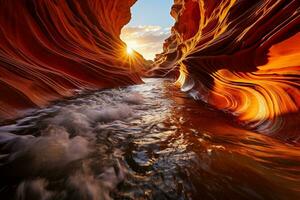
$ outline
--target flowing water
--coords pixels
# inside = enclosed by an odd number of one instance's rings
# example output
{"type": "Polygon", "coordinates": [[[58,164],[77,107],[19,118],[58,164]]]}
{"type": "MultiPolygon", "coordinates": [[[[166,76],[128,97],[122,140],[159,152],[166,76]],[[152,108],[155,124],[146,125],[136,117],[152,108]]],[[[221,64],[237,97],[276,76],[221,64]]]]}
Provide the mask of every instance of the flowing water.
{"type": "Polygon", "coordinates": [[[237,125],[231,117],[192,99],[174,87],[170,81],[162,79],[147,79],[145,84],[123,88],[97,91],[89,94],[81,94],[76,98],[59,102],[49,108],[40,110],[31,115],[12,124],[0,127],[0,200],[14,199],[31,200],[44,199],[178,199],[232,199],[279,199],[296,200],[300,199],[300,147],[282,142],[260,134],[245,130],[237,125]]]}

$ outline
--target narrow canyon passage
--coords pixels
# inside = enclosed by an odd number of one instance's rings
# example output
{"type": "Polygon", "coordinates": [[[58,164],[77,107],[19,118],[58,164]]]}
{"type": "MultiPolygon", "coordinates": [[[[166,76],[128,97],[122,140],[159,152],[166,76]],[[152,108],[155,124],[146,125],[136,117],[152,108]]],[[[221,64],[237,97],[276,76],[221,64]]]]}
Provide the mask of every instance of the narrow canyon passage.
{"type": "Polygon", "coordinates": [[[145,79],[145,84],[119,88],[103,90],[81,94],[74,98],[58,102],[52,106],[38,111],[33,115],[18,120],[13,124],[0,127],[0,146],[1,150],[0,161],[0,199],[70,199],[201,199],[205,200],[216,199],[257,199],[296,200],[300,198],[300,147],[292,144],[286,144],[281,141],[249,131],[237,126],[233,118],[206,105],[195,101],[185,93],[178,90],[169,79],[145,79]]]}
{"type": "Polygon", "coordinates": [[[300,200],[300,0],[0,0],[0,200],[220,200],[300,200]]]}

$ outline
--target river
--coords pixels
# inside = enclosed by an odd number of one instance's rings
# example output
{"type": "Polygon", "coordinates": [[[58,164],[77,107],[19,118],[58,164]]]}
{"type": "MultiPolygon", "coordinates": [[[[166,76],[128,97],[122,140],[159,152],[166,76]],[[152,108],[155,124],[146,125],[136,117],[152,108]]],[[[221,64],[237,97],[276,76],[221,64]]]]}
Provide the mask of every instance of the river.
{"type": "Polygon", "coordinates": [[[247,199],[252,200],[261,199],[296,200],[300,199],[300,147],[292,144],[287,144],[274,138],[243,129],[227,114],[216,110],[203,103],[194,100],[174,86],[170,80],[162,79],[145,79],[145,84],[120,88],[102,90],[81,94],[74,98],[58,102],[47,108],[36,111],[31,115],[0,127],[0,199],[6,200],[13,199],[27,200],[70,199],[87,199],[91,200],[102,199],[201,199],[205,200],[222,199],[230,200],[247,199]]]}

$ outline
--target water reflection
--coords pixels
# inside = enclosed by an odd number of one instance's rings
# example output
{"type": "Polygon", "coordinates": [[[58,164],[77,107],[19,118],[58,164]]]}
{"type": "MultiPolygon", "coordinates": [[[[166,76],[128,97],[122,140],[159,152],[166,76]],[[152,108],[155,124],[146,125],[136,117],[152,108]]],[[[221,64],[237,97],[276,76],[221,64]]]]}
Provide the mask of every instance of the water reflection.
{"type": "Polygon", "coordinates": [[[168,80],[147,79],[146,84],[124,88],[101,91],[83,95],[69,101],[59,103],[50,108],[39,111],[36,115],[20,120],[13,125],[1,127],[0,144],[1,154],[0,176],[1,174],[0,195],[1,199],[125,199],[263,199],[300,199],[300,148],[271,138],[242,129],[228,116],[190,98],[177,90],[168,80]]]}

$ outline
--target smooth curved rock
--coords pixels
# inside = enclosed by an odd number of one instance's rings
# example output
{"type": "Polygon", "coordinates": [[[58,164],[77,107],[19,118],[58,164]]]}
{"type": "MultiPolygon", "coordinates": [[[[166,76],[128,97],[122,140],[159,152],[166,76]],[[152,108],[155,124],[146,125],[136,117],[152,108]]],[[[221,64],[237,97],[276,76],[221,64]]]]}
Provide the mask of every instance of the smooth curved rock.
{"type": "MultiPolygon", "coordinates": [[[[217,1],[205,0],[176,0],[170,14],[175,18],[176,22],[172,30],[172,36],[165,41],[163,53],[156,57],[156,68],[148,73],[163,75],[172,71],[178,78],[177,83],[182,86],[192,78],[196,83],[192,90],[195,97],[195,90],[198,91],[198,97],[217,108],[232,113],[243,124],[260,132],[272,134],[279,133],[282,127],[291,122],[283,120],[282,116],[299,113],[300,103],[300,35],[299,31],[300,23],[300,1],[296,0],[287,1],[283,0],[221,0],[217,1]]],[[[299,136],[299,130],[293,125],[282,134],[299,136]]]]}
{"type": "Polygon", "coordinates": [[[126,45],[119,38],[121,28],[130,21],[130,8],[136,0],[62,0],[1,0],[0,5],[0,119],[12,118],[24,114],[25,109],[45,106],[51,101],[73,95],[76,89],[90,89],[105,88],[142,82],[140,78],[140,74],[145,61],[137,52],[132,58],[125,54],[126,45]]]}

